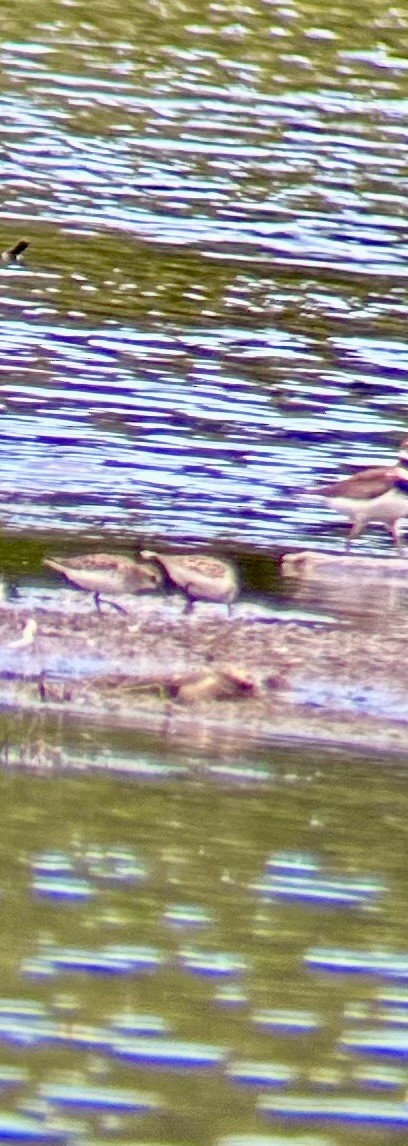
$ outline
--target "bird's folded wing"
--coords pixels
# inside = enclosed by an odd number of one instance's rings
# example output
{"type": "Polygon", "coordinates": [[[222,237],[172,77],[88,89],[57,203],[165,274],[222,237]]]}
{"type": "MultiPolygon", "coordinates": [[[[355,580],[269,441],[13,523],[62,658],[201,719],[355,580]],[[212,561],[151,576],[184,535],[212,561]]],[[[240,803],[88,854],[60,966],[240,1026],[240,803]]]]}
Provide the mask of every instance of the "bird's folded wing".
{"type": "Polygon", "coordinates": [[[324,497],[352,497],[356,499],[366,499],[377,498],[392,488],[396,475],[396,467],[386,467],[382,466],[359,471],[350,477],[336,481],[324,484],[316,488],[315,492],[324,497]]]}

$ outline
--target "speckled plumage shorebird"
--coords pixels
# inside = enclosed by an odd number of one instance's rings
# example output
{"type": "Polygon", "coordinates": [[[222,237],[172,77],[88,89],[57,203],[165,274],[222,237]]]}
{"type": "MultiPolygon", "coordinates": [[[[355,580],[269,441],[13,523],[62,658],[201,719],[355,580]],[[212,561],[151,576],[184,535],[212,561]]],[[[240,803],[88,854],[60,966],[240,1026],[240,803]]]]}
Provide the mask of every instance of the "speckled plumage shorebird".
{"type": "Polygon", "coordinates": [[[44,564],[65,576],[68,581],[76,587],[93,593],[96,607],[101,612],[102,593],[107,595],[104,600],[121,613],[127,613],[124,608],[108,598],[125,593],[139,593],[144,591],[155,590],[161,587],[164,578],[156,564],[139,563],[130,558],[120,555],[95,553],[63,559],[45,559],[44,564]]]}
{"type": "Polygon", "coordinates": [[[401,530],[401,520],[408,516],[408,438],[404,438],[399,450],[397,463],[392,466],[382,466],[366,468],[347,478],[326,483],[309,491],[303,496],[316,495],[323,498],[327,505],[343,514],[352,521],[352,528],[346,540],[346,550],[350,550],[351,542],[360,535],[369,522],[379,522],[390,530],[399,553],[404,556],[404,551],[401,530]]]}
{"type": "Polygon", "coordinates": [[[197,554],[167,555],[148,550],[143,550],[140,555],[144,560],[157,562],[164,570],[170,582],[182,590],[188,598],[184,612],[190,612],[196,600],[227,604],[230,613],[231,605],[238,593],[239,587],[237,572],[232,564],[215,557],[197,554]]]}

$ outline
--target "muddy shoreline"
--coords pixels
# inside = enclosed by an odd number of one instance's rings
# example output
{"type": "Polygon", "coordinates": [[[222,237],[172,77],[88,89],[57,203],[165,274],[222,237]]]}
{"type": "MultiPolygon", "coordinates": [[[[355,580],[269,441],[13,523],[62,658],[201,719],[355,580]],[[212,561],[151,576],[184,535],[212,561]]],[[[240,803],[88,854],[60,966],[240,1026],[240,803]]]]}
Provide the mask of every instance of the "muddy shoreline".
{"type": "Polygon", "coordinates": [[[122,617],[108,608],[100,618],[88,596],[67,591],[44,596],[44,602],[33,607],[22,600],[0,603],[0,666],[2,711],[57,713],[71,722],[91,721],[94,726],[152,731],[170,742],[191,737],[193,748],[217,747],[218,751],[251,748],[256,744],[271,742],[398,753],[408,753],[408,669],[405,655],[408,626],[403,615],[394,625],[357,625],[352,621],[285,617],[241,602],[230,619],[221,607],[200,604],[191,616],[183,616],[181,598],[144,597],[127,599],[128,614],[122,617]]]}

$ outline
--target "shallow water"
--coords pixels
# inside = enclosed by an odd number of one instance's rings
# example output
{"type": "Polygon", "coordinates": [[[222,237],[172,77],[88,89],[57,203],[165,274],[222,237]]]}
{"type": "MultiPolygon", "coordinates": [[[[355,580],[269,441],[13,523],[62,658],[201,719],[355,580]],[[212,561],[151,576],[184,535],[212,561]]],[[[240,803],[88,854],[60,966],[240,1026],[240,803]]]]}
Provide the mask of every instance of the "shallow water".
{"type": "MultiPolygon", "coordinates": [[[[194,5],[187,0],[83,4],[17,0],[2,8],[0,250],[25,236],[30,242],[24,267],[0,264],[0,456],[1,564],[7,583],[36,607],[57,583],[40,569],[44,553],[151,543],[209,546],[238,556],[245,591],[280,595],[282,608],[346,615],[350,623],[395,625],[407,605],[404,589],[377,594],[281,584],[275,558],[288,547],[342,546],[344,526],[329,510],[297,501],[297,489],[338,472],[391,459],[407,425],[406,293],[407,289],[406,144],[408,17],[403,5],[303,2],[194,5]]],[[[2,855],[1,875],[0,1136],[4,1140],[196,1146],[333,1146],[402,1140],[407,1082],[406,793],[405,762],[262,748],[240,752],[235,740],[200,755],[145,737],[8,716],[1,729],[2,855]]],[[[390,549],[384,533],[371,529],[358,547],[373,554],[390,549]]]]}
{"type": "MultiPolygon", "coordinates": [[[[407,250],[404,195],[407,22],[404,11],[373,2],[360,13],[348,2],[333,11],[320,4],[229,5],[149,4],[143,11],[132,1],[111,12],[103,3],[35,4],[29,11],[20,1],[7,10],[1,52],[3,194],[0,209],[4,248],[24,234],[31,241],[25,269],[3,266],[0,272],[0,366],[3,375],[0,474],[5,535],[24,533],[27,559],[33,570],[51,532],[61,541],[107,537],[129,544],[153,536],[173,544],[187,541],[244,551],[335,541],[343,527],[328,510],[298,504],[295,490],[343,467],[390,459],[406,425],[406,298],[407,250]]],[[[380,532],[361,542],[372,549],[389,544],[380,532]]]]}
{"type": "Polygon", "coordinates": [[[8,738],[7,765],[0,774],[3,815],[1,896],[2,928],[0,1023],[3,1138],[13,1137],[8,1115],[23,1115],[29,1120],[19,1134],[41,1140],[211,1144],[225,1141],[285,1143],[299,1124],[289,1105],[300,1101],[302,1144],[327,1143],[361,1143],[378,1123],[382,1142],[394,1142],[396,1129],[406,1121],[407,990],[408,958],[406,939],[406,782],[404,766],[396,762],[290,750],[192,754],[186,745],[166,752],[154,738],[101,733],[84,725],[82,734],[35,722],[12,726],[3,724],[2,735],[8,738]],[[306,1134],[304,1114],[309,1103],[315,1112],[306,1134]],[[334,1104],[338,1115],[324,1118],[325,1101],[334,1104]],[[272,1113],[265,1102],[283,1108],[272,1113]]]}

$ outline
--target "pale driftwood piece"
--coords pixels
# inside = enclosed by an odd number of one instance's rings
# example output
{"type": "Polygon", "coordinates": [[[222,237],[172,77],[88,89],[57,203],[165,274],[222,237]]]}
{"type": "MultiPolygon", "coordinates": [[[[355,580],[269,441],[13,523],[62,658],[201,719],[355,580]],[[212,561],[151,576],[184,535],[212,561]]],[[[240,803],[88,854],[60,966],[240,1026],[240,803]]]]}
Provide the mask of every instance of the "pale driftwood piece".
{"type": "Polygon", "coordinates": [[[177,701],[187,704],[193,704],[200,701],[223,700],[234,699],[241,696],[254,694],[255,690],[254,681],[242,670],[229,665],[223,669],[205,670],[199,670],[168,681],[168,686],[170,693],[177,701]]]}
{"type": "Polygon", "coordinates": [[[283,555],[281,563],[281,572],[283,576],[307,580],[320,580],[351,579],[402,581],[408,585],[408,558],[400,558],[395,556],[383,557],[353,556],[349,554],[326,553],[310,551],[301,551],[283,555]]]}

